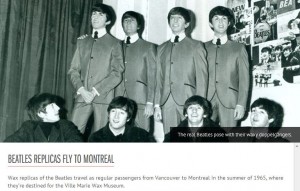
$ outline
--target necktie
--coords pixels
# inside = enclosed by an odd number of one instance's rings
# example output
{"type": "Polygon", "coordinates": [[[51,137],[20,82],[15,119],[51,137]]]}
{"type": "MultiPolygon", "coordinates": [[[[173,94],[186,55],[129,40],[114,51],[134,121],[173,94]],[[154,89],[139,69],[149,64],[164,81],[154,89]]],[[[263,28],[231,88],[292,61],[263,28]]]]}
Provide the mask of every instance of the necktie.
{"type": "Polygon", "coordinates": [[[126,42],[126,44],[130,44],[130,37],[127,37],[126,42]]]}
{"type": "Polygon", "coordinates": [[[98,32],[96,30],[94,33],[94,39],[97,39],[98,37],[98,32]]]}
{"type": "Polygon", "coordinates": [[[174,43],[178,43],[179,41],[179,37],[180,36],[176,35],[174,41],[174,43]]]}
{"type": "Polygon", "coordinates": [[[216,44],[216,45],[220,46],[218,45],[221,45],[221,41],[218,37],[216,44]]]}

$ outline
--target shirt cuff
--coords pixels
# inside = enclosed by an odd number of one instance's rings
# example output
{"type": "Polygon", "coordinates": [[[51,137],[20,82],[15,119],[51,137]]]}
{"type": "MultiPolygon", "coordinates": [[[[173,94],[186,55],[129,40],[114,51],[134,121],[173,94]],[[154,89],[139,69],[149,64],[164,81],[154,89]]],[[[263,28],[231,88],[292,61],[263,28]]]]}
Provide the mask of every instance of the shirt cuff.
{"type": "Polygon", "coordinates": [[[237,104],[236,106],[242,107],[244,110],[244,106],[237,104]]]}
{"type": "Polygon", "coordinates": [[[150,102],[146,102],[146,104],[148,104],[152,105],[154,104],[150,102]]]}
{"type": "Polygon", "coordinates": [[[80,95],[80,90],[84,88],[83,86],[81,87],[77,90],[77,95],[80,95]]]}

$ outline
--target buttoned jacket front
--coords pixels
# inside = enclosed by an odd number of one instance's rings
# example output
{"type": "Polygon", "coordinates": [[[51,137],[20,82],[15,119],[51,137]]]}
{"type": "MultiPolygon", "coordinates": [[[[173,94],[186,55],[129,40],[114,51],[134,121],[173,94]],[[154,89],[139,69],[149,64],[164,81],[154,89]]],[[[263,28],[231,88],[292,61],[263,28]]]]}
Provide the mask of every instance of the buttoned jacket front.
{"type": "MultiPolygon", "coordinates": [[[[70,78],[73,85],[76,91],[83,86],[91,92],[93,87],[99,92],[100,96],[96,96],[93,102],[96,103],[103,103],[107,104],[111,101],[114,96],[114,88],[121,82],[122,78],[122,73],[124,70],[122,52],[121,45],[120,41],[113,37],[109,34],[105,34],[104,36],[96,40],[90,35],[83,39],[78,39],[77,44],[77,48],[73,58],[69,72],[70,78]]],[[[84,102],[82,96],[77,96],[74,102],[84,102]]]]}
{"type": "Polygon", "coordinates": [[[146,41],[142,39],[138,39],[137,41],[131,44],[123,44],[124,58],[124,62],[125,70],[122,83],[116,88],[116,95],[123,96],[125,91],[126,91],[128,98],[135,100],[139,104],[146,104],[146,102],[154,102],[155,81],[156,65],[156,45],[146,41]]]}
{"type": "Polygon", "coordinates": [[[207,97],[210,102],[216,92],[218,98],[224,107],[234,109],[236,105],[240,105],[246,108],[247,101],[249,89],[249,80],[250,76],[249,69],[248,55],[244,45],[239,43],[228,40],[225,44],[218,46],[214,44],[210,41],[205,43],[205,47],[208,53],[207,57],[209,66],[209,80],[208,95],[207,97]]]}
{"type": "Polygon", "coordinates": [[[202,43],[199,41],[194,40],[186,36],[184,39],[177,43],[173,43],[169,40],[158,47],[157,60],[157,83],[155,95],[155,104],[163,105],[167,100],[170,94],[171,93],[175,101],[178,105],[183,105],[186,100],[193,95],[199,95],[205,98],[207,94],[208,80],[208,71],[206,57],[206,52],[202,43]]]}

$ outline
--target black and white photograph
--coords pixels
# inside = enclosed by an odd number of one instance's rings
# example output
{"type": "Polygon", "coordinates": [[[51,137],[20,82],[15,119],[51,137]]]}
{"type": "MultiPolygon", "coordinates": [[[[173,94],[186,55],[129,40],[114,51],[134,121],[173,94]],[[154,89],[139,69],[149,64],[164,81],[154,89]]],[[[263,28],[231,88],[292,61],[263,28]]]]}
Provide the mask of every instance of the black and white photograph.
{"type": "Polygon", "coordinates": [[[235,191],[246,190],[298,191],[300,187],[297,182],[300,176],[300,165],[294,161],[300,161],[300,122],[299,118],[300,64],[300,1],[296,0],[0,0],[0,190],[8,191],[17,190],[31,191],[36,190],[122,190],[126,191],[149,190],[226,190],[235,191]]]}
{"type": "Polygon", "coordinates": [[[251,3],[253,3],[254,17],[254,31],[253,36],[254,34],[254,44],[257,44],[277,39],[277,1],[275,0],[255,0],[251,3]]]}
{"type": "MultiPolygon", "coordinates": [[[[287,114],[282,126],[295,126],[300,124],[295,119],[292,102],[287,102],[284,95],[272,93],[273,88],[286,92],[290,89],[296,91],[300,86],[300,75],[299,30],[298,23],[299,11],[295,6],[288,11],[282,11],[277,16],[277,8],[282,9],[285,4],[279,1],[265,0],[244,1],[238,0],[222,1],[214,1],[210,4],[206,4],[202,1],[171,0],[167,1],[153,0],[133,1],[103,1],[99,0],[81,1],[26,1],[6,0],[1,2],[1,89],[3,93],[0,98],[1,110],[1,141],[32,142],[66,142],[70,141],[81,142],[96,141],[94,134],[104,133],[114,138],[110,141],[145,142],[163,142],[172,127],[179,127],[187,118],[184,108],[185,102],[193,96],[199,95],[210,103],[212,111],[204,117],[210,119],[220,127],[241,127],[250,115],[250,104],[259,96],[270,98],[282,104],[287,114]],[[68,131],[80,136],[72,140],[68,131]]],[[[198,126],[204,125],[201,118],[198,126]]]]}

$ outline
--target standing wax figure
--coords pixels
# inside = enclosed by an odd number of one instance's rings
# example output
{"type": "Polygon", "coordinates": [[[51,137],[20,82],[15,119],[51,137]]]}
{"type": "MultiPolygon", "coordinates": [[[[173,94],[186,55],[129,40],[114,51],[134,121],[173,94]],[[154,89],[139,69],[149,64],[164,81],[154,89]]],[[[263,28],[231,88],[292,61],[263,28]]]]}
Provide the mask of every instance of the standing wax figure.
{"type": "Polygon", "coordinates": [[[24,122],[19,130],[5,140],[5,142],[83,142],[82,135],[74,124],[68,120],[60,119],[60,107],[56,105],[58,96],[47,93],[42,93],[34,96],[29,100],[26,107],[30,120],[24,122]]]}
{"type": "Polygon", "coordinates": [[[91,132],[94,132],[107,123],[107,112],[106,112],[109,102],[114,98],[114,89],[121,81],[122,77],[122,73],[124,70],[121,45],[119,40],[107,33],[106,28],[111,22],[112,13],[110,11],[110,7],[104,4],[95,4],[92,9],[91,24],[92,22],[93,31],[92,35],[89,35],[79,38],[77,42],[77,48],[74,55],[69,72],[70,79],[77,93],[75,97],[75,103],[72,115],[72,120],[78,127],[81,132],[84,133],[88,119],[93,112],[94,114],[94,126],[91,132]]]}
{"type": "Polygon", "coordinates": [[[221,127],[236,127],[238,120],[242,119],[244,115],[249,91],[249,80],[250,76],[249,69],[248,56],[244,45],[228,40],[227,31],[234,23],[234,17],[233,12],[229,9],[221,6],[217,6],[210,11],[209,16],[209,24],[214,32],[214,36],[213,40],[205,43],[205,45],[207,52],[207,58],[209,66],[209,82],[207,99],[212,103],[213,110],[212,119],[220,122],[221,127]]]}
{"type": "Polygon", "coordinates": [[[172,31],[172,36],[170,40],[160,45],[157,52],[157,70],[156,74],[157,80],[157,84],[155,94],[155,108],[154,117],[156,121],[163,121],[165,135],[170,131],[170,127],[176,127],[180,121],[185,117],[182,114],[183,107],[185,100],[193,95],[199,95],[206,98],[208,82],[208,73],[206,57],[206,52],[202,43],[202,42],[194,40],[186,36],[185,31],[187,27],[189,27],[191,19],[189,11],[187,9],[180,7],[176,7],[171,9],[168,15],[168,19],[169,25],[172,31]]]}
{"type": "Polygon", "coordinates": [[[109,105],[107,110],[108,114],[109,121],[106,126],[94,133],[89,137],[89,142],[150,142],[154,140],[149,134],[146,130],[139,128],[134,126],[135,117],[137,110],[137,104],[132,100],[126,97],[118,96],[113,99],[109,105]]]}
{"type": "Polygon", "coordinates": [[[124,62],[125,70],[122,83],[116,88],[116,96],[124,96],[132,99],[137,102],[138,106],[138,110],[136,120],[137,126],[141,127],[149,132],[150,128],[150,118],[153,114],[154,93],[155,89],[156,55],[156,45],[146,41],[140,38],[138,33],[143,29],[143,16],[136,12],[128,11],[123,14],[122,19],[122,23],[123,29],[126,35],[125,39],[122,45],[124,57],[124,62]]]}

